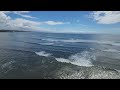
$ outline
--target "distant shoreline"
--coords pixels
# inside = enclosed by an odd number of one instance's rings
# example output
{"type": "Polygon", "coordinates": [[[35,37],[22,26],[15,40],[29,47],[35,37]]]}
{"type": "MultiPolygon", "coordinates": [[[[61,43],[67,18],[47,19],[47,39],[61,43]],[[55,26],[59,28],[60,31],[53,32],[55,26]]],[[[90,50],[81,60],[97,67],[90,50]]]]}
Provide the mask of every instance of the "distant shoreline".
{"type": "Polygon", "coordinates": [[[27,31],[19,30],[0,30],[0,32],[29,32],[31,31],[27,31]]]}

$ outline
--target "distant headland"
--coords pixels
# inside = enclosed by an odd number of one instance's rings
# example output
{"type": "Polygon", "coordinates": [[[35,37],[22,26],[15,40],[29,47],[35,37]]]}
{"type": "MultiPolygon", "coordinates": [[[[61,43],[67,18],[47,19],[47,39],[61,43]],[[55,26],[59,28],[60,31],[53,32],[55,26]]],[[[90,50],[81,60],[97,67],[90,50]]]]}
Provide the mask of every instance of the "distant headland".
{"type": "Polygon", "coordinates": [[[29,32],[31,31],[27,31],[19,30],[5,30],[1,29],[0,32],[29,32]]]}

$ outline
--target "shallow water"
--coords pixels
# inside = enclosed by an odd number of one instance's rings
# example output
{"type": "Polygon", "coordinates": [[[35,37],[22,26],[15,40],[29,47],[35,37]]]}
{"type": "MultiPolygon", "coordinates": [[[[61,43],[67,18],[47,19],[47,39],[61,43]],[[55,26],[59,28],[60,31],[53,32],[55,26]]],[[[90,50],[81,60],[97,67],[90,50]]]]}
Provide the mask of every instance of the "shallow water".
{"type": "Polygon", "coordinates": [[[93,34],[60,34],[50,33],[30,32],[1,32],[0,35],[0,78],[2,79],[9,78],[7,79],[14,78],[20,78],[18,79],[24,78],[28,79],[29,78],[37,78],[50,79],[54,78],[54,79],[58,78],[63,79],[92,79],[96,78],[98,79],[105,78],[110,79],[108,78],[113,78],[117,79],[120,78],[120,72],[119,74],[120,66],[120,40],[119,35],[113,35],[93,34]]]}

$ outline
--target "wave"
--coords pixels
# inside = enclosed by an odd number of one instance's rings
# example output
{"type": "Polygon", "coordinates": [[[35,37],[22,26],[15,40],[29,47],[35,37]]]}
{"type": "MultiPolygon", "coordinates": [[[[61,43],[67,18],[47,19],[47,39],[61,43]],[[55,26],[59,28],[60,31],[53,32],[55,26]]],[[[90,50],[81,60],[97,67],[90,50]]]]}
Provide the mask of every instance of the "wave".
{"type": "Polygon", "coordinates": [[[62,58],[58,58],[54,56],[50,53],[48,53],[44,51],[39,51],[41,52],[35,52],[37,55],[42,56],[48,57],[51,56],[55,58],[58,62],[62,62],[69,63],[80,66],[84,66],[88,67],[93,66],[92,61],[92,60],[96,60],[96,59],[95,55],[88,51],[84,51],[80,53],[74,54],[68,57],[68,59],[62,58]]]}
{"type": "Polygon", "coordinates": [[[14,63],[15,63],[15,61],[11,61],[9,62],[8,62],[2,65],[1,67],[2,69],[7,67],[14,63]]]}
{"type": "Polygon", "coordinates": [[[120,51],[115,49],[105,49],[107,50],[103,50],[101,51],[109,52],[120,53],[120,51]]]}
{"type": "Polygon", "coordinates": [[[48,57],[52,55],[52,54],[44,52],[46,51],[41,51],[39,52],[35,52],[37,55],[42,56],[48,57]]]}
{"type": "Polygon", "coordinates": [[[62,40],[54,39],[41,39],[44,41],[56,42],[60,41],[62,40]]]}
{"type": "Polygon", "coordinates": [[[42,45],[54,45],[54,43],[39,43],[42,45]]]}
{"type": "Polygon", "coordinates": [[[80,66],[84,66],[88,67],[93,66],[92,61],[93,60],[97,59],[96,58],[94,54],[93,56],[90,52],[86,51],[81,52],[83,53],[79,53],[69,56],[69,58],[68,59],[62,58],[56,58],[57,61],[62,62],[69,63],[80,66]]]}
{"type": "Polygon", "coordinates": [[[120,43],[115,41],[110,41],[100,40],[102,41],[98,40],[90,40],[76,39],[63,39],[65,40],[61,39],[41,39],[39,40],[47,41],[49,42],[43,43],[38,43],[32,42],[18,41],[16,42],[22,42],[30,44],[43,45],[54,45],[53,41],[54,42],[58,42],[71,43],[90,43],[103,44],[113,46],[120,46],[120,43]]]}
{"type": "Polygon", "coordinates": [[[75,70],[69,68],[70,67],[65,67],[58,71],[57,74],[58,78],[63,79],[120,79],[120,72],[116,70],[108,68],[102,67],[93,66],[93,67],[86,68],[82,67],[78,68],[80,70],[75,70]],[[72,71],[70,72],[69,73],[69,69],[72,71]]]}
{"type": "MultiPolygon", "coordinates": [[[[20,41],[15,41],[17,42],[21,42],[30,44],[39,45],[54,45],[54,43],[53,42],[49,42],[37,43],[38,42],[34,43],[36,42],[32,42],[20,41]]],[[[61,46],[63,45],[59,45],[57,46],[61,46]]]]}
{"type": "Polygon", "coordinates": [[[37,40],[43,40],[40,38],[31,38],[37,40]]]}
{"type": "Polygon", "coordinates": [[[73,39],[69,40],[63,40],[63,42],[76,43],[82,43],[80,42],[87,43],[94,43],[101,44],[112,45],[115,46],[113,45],[117,46],[120,46],[120,44],[118,43],[116,43],[112,41],[106,41],[94,40],[84,40],[76,39],[73,39]]]}
{"type": "Polygon", "coordinates": [[[111,45],[116,46],[120,46],[120,43],[111,43],[111,45]]]}
{"type": "Polygon", "coordinates": [[[111,45],[120,46],[120,43],[112,41],[108,41],[100,40],[90,40],[76,39],[68,39],[64,40],[58,39],[41,39],[43,40],[51,42],[60,42],[73,43],[78,43],[82,42],[91,43],[95,43],[102,44],[111,45]]]}
{"type": "Polygon", "coordinates": [[[21,52],[34,53],[34,51],[33,51],[22,49],[10,48],[1,48],[4,50],[8,50],[21,52]]]}
{"type": "Polygon", "coordinates": [[[96,40],[88,40],[76,39],[63,39],[65,40],[59,39],[41,39],[47,41],[51,41],[55,42],[53,41],[60,42],[58,41],[63,42],[69,42],[73,43],[82,42],[99,42],[96,40]]]}

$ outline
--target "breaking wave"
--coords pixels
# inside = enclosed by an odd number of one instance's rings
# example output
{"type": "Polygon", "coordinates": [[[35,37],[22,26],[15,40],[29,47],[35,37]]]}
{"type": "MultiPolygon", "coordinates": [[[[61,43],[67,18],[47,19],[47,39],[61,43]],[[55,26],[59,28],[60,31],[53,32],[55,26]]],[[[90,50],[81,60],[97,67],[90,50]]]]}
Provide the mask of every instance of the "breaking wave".
{"type": "Polygon", "coordinates": [[[83,51],[85,52],[75,54],[70,56],[69,57],[68,59],[62,58],[56,58],[57,61],[62,62],[70,63],[76,65],[80,66],[84,66],[88,67],[93,66],[92,61],[93,60],[97,59],[96,58],[94,54],[93,56],[90,52],[86,51],[83,51]]]}
{"type": "Polygon", "coordinates": [[[93,66],[92,61],[95,60],[96,60],[96,56],[92,53],[88,51],[84,51],[80,53],[74,54],[68,57],[68,59],[62,58],[58,58],[54,56],[51,55],[53,54],[49,53],[48,53],[44,51],[39,51],[41,52],[35,52],[37,55],[42,56],[49,57],[50,56],[54,57],[58,62],[62,62],[69,63],[80,66],[84,66],[88,67],[93,66]]]}
{"type": "Polygon", "coordinates": [[[37,55],[42,56],[48,57],[52,55],[52,54],[44,52],[46,51],[41,51],[39,52],[35,52],[37,55]]]}

